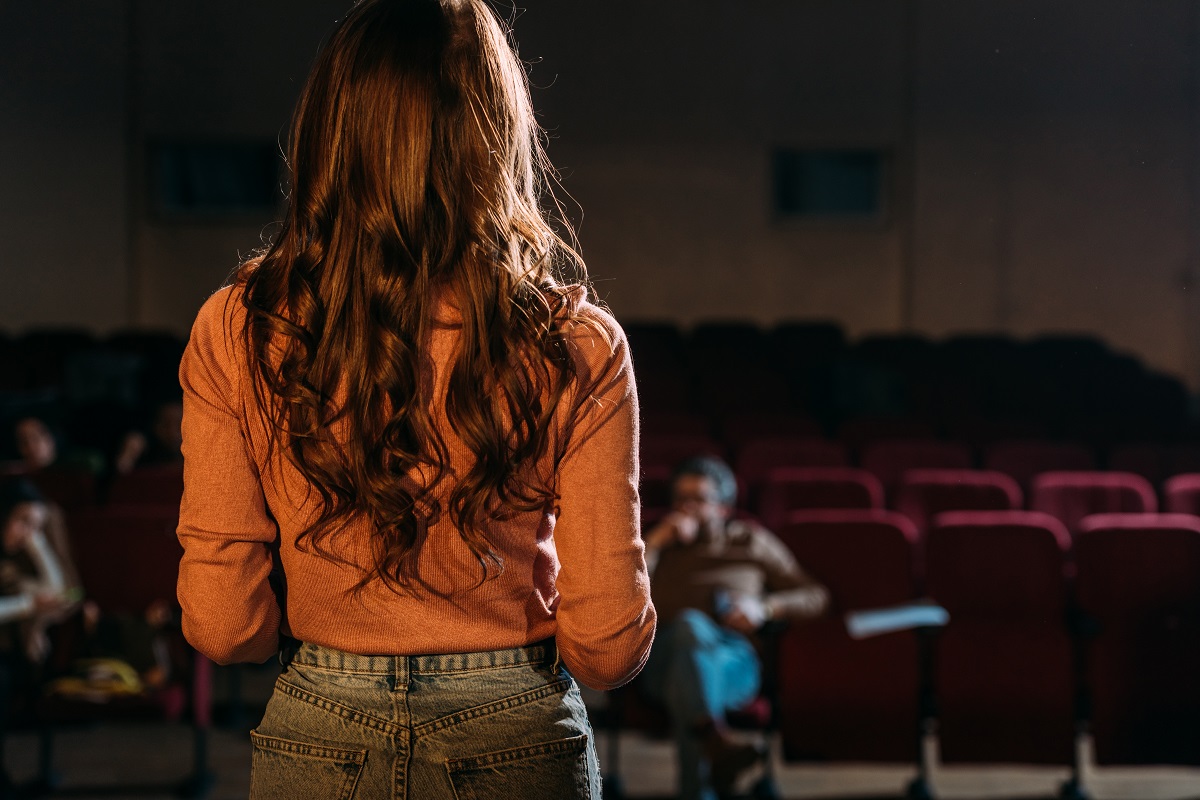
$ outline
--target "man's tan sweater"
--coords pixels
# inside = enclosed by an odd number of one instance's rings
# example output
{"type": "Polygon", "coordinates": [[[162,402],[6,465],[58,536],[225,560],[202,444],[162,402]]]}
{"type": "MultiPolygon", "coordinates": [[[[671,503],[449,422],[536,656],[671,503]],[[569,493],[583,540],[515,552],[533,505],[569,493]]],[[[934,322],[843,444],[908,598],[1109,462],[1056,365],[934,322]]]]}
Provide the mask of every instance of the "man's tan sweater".
{"type": "Polygon", "coordinates": [[[667,546],[659,554],[652,581],[654,604],[663,622],[670,622],[684,609],[698,609],[719,620],[722,593],[729,601],[739,594],[769,601],[777,616],[807,616],[813,613],[812,590],[819,590],[820,585],[803,571],[787,548],[776,536],[760,526],[741,520],[731,520],[720,530],[702,536],[692,543],[667,546]]]}

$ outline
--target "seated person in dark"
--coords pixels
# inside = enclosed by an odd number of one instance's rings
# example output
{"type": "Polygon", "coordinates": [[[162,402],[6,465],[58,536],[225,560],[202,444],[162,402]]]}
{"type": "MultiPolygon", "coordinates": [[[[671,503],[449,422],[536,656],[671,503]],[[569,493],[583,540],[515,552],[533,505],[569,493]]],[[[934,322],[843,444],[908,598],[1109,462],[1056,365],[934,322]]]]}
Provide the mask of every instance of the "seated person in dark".
{"type": "Polygon", "coordinates": [[[680,758],[680,797],[684,800],[707,800],[730,791],[740,773],[752,766],[764,755],[758,747],[738,743],[728,732],[724,714],[749,702],[760,692],[761,662],[756,646],[756,634],[769,620],[803,620],[823,615],[830,603],[827,590],[804,573],[784,544],[773,534],[753,522],[731,518],[737,492],[736,479],[728,466],[717,458],[703,457],[689,460],[676,469],[672,487],[672,512],[644,534],[654,602],[661,623],[641,682],[647,694],[664,704],[671,715],[680,758]]]}
{"type": "Polygon", "coordinates": [[[157,404],[151,423],[146,431],[138,430],[129,432],[122,441],[114,461],[114,471],[120,474],[128,473],[136,467],[176,463],[182,465],[182,435],[181,428],[183,411],[181,399],[176,398],[157,404]]]}
{"type": "Polygon", "coordinates": [[[48,503],[32,484],[23,479],[11,478],[0,484],[0,522],[3,526],[0,536],[0,653],[13,654],[35,663],[43,661],[49,650],[46,628],[63,620],[77,607],[82,594],[67,542],[61,512],[48,503]]]}
{"type": "Polygon", "coordinates": [[[14,427],[14,438],[22,463],[21,471],[46,499],[59,508],[72,510],[89,505],[95,501],[97,478],[103,474],[105,467],[104,460],[100,452],[64,447],[60,433],[43,418],[31,415],[19,419],[14,427]]]}
{"type": "MultiPolygon", "coordinates": [[[[17,710],[28,710],[32,700],[37,697],[42,679],[43,664],[51,650],[46,628],[67,618],[78,605],[81,593],[68,549],[60,512],[46,502],[34,486],[24,479],[11,478],[0,484],[0,746],[17,710]]],[[[3,768],[3,751],[0,747],[0,797],[12,796],[13,786],[3,768]]]]}
{"type": "Polygon", "coordinates": [[[49,425],[43,420],[33,415],[18,420],[14,427],[14,437],[18,454],[26,472],[34,473],[52,466],[58,460],[58,449],[57,440],[49,425]]]}
{"type": "Polygon", "coordinates": [[[40,416],[30,415],[20,418],[15,424],[13,430],[15,444],[25,474],[34,475],[52,470],[81,471],[99,475],[104,469],[103,459],[99,453],[84,449],[63,448],[61,432],[40,416]]]}

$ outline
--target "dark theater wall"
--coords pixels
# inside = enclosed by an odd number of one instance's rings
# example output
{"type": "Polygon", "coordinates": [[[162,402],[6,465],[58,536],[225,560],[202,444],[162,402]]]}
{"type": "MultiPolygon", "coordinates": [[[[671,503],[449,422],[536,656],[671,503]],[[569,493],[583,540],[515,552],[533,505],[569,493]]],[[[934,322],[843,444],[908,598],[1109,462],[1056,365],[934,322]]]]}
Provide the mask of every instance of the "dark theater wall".
{"type": "MultiPolygon", "coordinates": [[[[140,4],[138,39],[140,46],[139,84],[143,107],[138,119],[142,141],[284,141],[292,107],[318,46],[348,5],[341,0],[266,1],[206,0],[202,3],[161,3],[148,0],[140,4]]],[[[138,313],[143,324],[187,329],[201,301],[223,283],[241,256],[263,245],[273,218],[269,215],[236,215],[228,219],[167,220],[153,213],[144,192],[133,200],[139,206],[136,251],[139,280],[138,313]]]]}
{"type": "Polygon", "coordinates": [[[545,57],[534,69],[535,81],[554,84],[544,95],[547,120],[558,128],[551,154],[566,173],[566,186],[585,211],[580,233],[599,290],[620,315],[690,321],[716,317],[775,319],[817,316],[843,319],[853,328],[896,328],[900,319],[902,199],[884,222],[820,223],[780,222],[771,209],[770,159],[772,147],[865,147],[896,151],[904,137],[905,9],[895,2],[769,2],[746,4],[675,2],[622,2],[614,14],[603,4],[540,4],[523,18],[529,33],[522,54],[545,57]],[[580,39],[553,36],[555,30],[587,31],[580,39]]]}
{"type": "MultiPolygon", "coordinates": [[[[515,26],[565,192],[585,210],[578,231],[598,291],[623,319],[753,318],[765,324],[797,317],[836,318],[853,334],[911,329],[937,336],[960,331],[1089,331],[1200,384],[1200,312],[1193,299],[1198,258],[1200,5],[1186,0],[974,0],[766,0],[745,4],[698,0],[527,0],[515,26]],[[771,210],[770,155],[773,148],[876,148],[887,153],[887,209],[881,221],[782,221],[771,210]]],[[[270,218],[156,219],[146,204],[144,146],[160,139],[271,140],[279,134],[318,42],[345,6],[344,0],[211,0],[202,4],[60,0],[43,4],[0,4],[0,262],[16,293],[0,292],[0,328],[71,322],[102,329],[128,322],[185,330],[198,304],[260,240],[270,218]]]]}
{"type": "Polygon", "coordinates": [[[0,321],[0,329],[15,331],[31,325],[67,325],[105,329],[129,320],[128,290],[130,281],[126,202],[128,183],[125,128],[126,13],[122,2],[0,3],[0,321]]]}
{"type": "Polygon", "coordinates": [[[1196,380],[1198,331],[1193,298],[1197,264],[1196,160],[1200,143],[1197,124],[1197,4],[1184,2],[1128,3],[1038,2],[1021,0],[1003,3],[942,3],[927,5],[921,30],[917,112],[918,130],[913,325],[935,335],[966,329],[999,329],[1026,336],[1049,329],[1095,331],[1118,346],[1142,353],[1152,362],[1196,380]]]}

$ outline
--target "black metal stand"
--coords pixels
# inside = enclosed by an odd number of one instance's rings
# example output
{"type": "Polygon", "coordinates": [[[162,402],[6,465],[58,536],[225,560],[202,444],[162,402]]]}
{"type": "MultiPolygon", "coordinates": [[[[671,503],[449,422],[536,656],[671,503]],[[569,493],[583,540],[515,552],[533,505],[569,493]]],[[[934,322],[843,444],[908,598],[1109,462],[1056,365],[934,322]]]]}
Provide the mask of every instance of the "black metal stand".
{"type": "Polygon", "coordinates": [[[210,794],[216,783],[215,773],[208,767],[208,732],[205,727],[198,725],[193,725],[193,773],[181,783],[177,792],[178,796],[192,800],[201,800],[210,794]]]}
{"type": "Polygon", "coordinates": [[[1091,641],[1099,632],[1098,623],[1073,605],[1067,612],[1067,626],[1072,635],[1072,669],[1076,688],[1074,699],[1075,739],[1072,753],[1070,777],[1061,785],[1058,797],[1062,800],[1091,800],[1083,784],[1079,742],[1081,737],[1087,733],[1091,716],[1091,699],[1086,678],[1087,650],[1091,641]]]}
{"type": "Polygon", "coordinates": [[[915,751],[917,775],[907,786],[905,797],[909,800],[933,800],[933,792],[929,777],[929,767],[925,750],[925,739],[936,731],[937,721],[936,695],[934,685],[934,650],[938,628],[927,627],[916,629],[918,668],[917,704],[918,719],[915,734],[915,751]]]}
{"type": "Polygon", "coordinates": [[[27,796],[42,796],[50,793],[57,789],[62,784],[63,778],[61,773],[54,769],[53,763],[54,747],[54,730],[49,724],[40,724],[38,731],[38,772],[37,777],[31,786],[24,787],[24,791],[27,796]]]}
{"type": "Polygon", "coordinates": [[[619,747],[621,724],[621,710],[624,692],[629,691],[628,686],[608,691],[608,706],[605,710],[605,727],[607,731],[608,747],[605,770],[602,779],[602,800],[624,800],[624,786],[619,774],[619,747]]]}

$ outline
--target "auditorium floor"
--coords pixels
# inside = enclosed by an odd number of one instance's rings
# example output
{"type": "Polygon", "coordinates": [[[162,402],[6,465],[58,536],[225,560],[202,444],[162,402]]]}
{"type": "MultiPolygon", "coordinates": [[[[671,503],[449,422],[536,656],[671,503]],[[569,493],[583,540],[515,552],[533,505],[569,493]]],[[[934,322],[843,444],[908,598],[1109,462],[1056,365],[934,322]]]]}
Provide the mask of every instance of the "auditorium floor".
{"type": "MultiPolygon", "coordinates": [[[[171,799],[170,785],[187,774],[191,761],[190,729],[177,725],[107,725],[63,731],[56,738],[56,765],[64,778],[60,796],[86,800],[105,798],[140,798],[144,800],[171,799]]],[[[899,797],[913,774],[912,768],[866,765],[778,765],[777,775],[785,798],[870,798],[899,797]]],[[[1067,773],[1065,769],[1018,767],[940,767],[931,775],[936,797],[945,800],[1052,798],[1067,773]]],[[[1086,769],[1084,783],[1096,800],[1181,800],[1200,797],[1200,769],[1160,768],[1086,769]]],[[[621,737],[621,774],[628,797],[665,799],[671,796],[675,768],[671,743],[627,733],[621,737]]],[[[210,800],[243,800],[247,797],[250,748],[245,729],[217,728],[211,736],[210,757],[218,779],[210,800]]],[[[15,734],[10,741],[6,757],[10,773],[17,781],[34,775],[37,742],[32,734],[15,734]]],[[[249,703],[260,711],[273,676],[263,669],[247,672],[243,692],[249,703]]],[[[228,675],[218,674],[217,700],[228,690],[228,675]]],[[[601,734],[598,743],[603,764],[607,742],[601,734]]]]}

